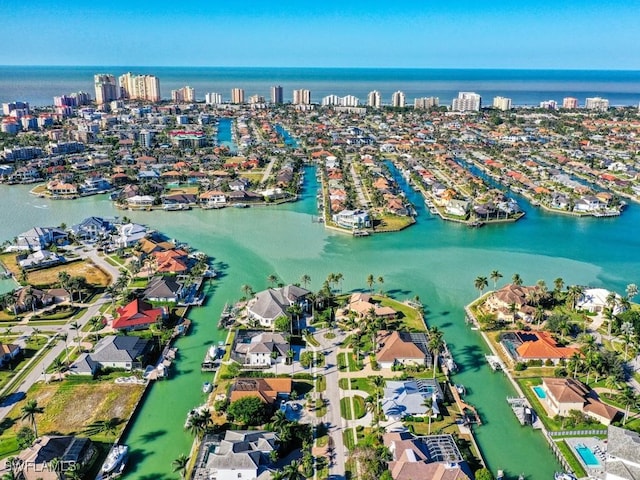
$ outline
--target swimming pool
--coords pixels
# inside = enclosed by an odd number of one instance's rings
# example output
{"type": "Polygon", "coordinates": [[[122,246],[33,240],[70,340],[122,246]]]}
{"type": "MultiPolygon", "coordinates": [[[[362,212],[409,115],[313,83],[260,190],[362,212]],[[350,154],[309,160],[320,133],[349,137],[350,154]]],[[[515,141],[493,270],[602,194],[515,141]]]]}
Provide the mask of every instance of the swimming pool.
{"type": "Polygon", "coordinates": [[[591,450],[591,449],[581,444],[575,446],[576,451],[584,463],[587,467],[596,468],[601,466],[599,461],[591,450]]]}
{"type": "Polygon", "coordinates": [[[542,399],[546,399],[546,393],[542,387],[540,386],[534,386],[533,389],[535,392],[538,398],[542,399]]]}

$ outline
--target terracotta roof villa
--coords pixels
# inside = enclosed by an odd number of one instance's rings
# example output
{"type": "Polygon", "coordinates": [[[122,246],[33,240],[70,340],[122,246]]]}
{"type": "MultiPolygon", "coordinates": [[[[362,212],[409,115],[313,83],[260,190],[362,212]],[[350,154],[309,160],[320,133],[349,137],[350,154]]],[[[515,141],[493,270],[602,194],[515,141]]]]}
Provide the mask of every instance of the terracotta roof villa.
{"type": "Polygon", "coordinates": [[[117,309],[117,316],[112,323],[112,328],[116,330],[131,330],[144,329],[157,322],[165,316],[165,310],[162,308],[155,308],[149,303],[140,299],[135,299],[126,305],[117,309]]]}
{"type": "Polygon", "coordinates": [[[432,361],[431,355],[427,348],[428,340],[425,333],[418,333],[379,331],[377,338],[377,343],[379,348],[376,354],[376,360],[381,368],[390,368],[396,364],[403,364],[424,365],[428,367],[432,361]]]}
{"type": "Polygon", "coordinates": [[[605,425],[609,425],[619,413],[617,409],[601,402],[596,393],[584,384],[574,379],[568,378],[542,378],[542,388],[546,396],[542,399],[536,390],[537,396],[548,411],[555,415],[568,416],[571,410],[577,410],[588,416],[593,418],[605,425]]]}
{"type": "Polygon", "coordinates": [[[514,361],[543,360],[543,361],[550,360],[557,364],[561,360],[568,360],[576,353],[581,352],[576,347],[560,347],[549,332],[535,332],[517,331],[502,334],[500,338],[501,344],[505,350],[514,361]]]}
{"type": "Polygon", "coordinates": [[[278,398],[288,398],[292,390],[292,378],[238,378],[231,387],[230,397],[230,401],[233,402],[245,397],[258,397],[264,403],[271,405],[275,403],[278,398]]]}
{"type": "Polygon", "coordinates": [[[515,305],[518,312],[524,311],[526,314],[528,308],[531,294],[540,289],[536,286],[531,287],[509,284],[490,295],[484,303],[484,307],[489,311],[497,314],[498,318],[510,321],[514,321],[513,315],[510,310],[511,305],[515,305]]]}

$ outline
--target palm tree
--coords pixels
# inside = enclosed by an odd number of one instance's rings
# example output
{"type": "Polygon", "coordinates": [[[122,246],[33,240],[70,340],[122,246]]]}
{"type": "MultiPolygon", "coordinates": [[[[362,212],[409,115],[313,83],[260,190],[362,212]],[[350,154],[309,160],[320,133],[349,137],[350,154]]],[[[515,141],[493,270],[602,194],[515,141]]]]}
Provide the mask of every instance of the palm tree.
{"type": "Polygon", "coordinates": [[[433,398],[428,396],[424,398],[423,403],[422,405],[426,407],[426,412],[424,412],[428,415],[429,419],[428,430],[428,435],[430,435],[431,431],[431,424],[433,412],[433,398]]]}
{"type": "Polygon", "coordinates": [[[272,288],[275,286],[278,280],[278,278],[275,274],[271,274],[267,276],[267,280],[271,287],[272,288]]]}
{"type": "Polygon", "coordinates": [[[311,277],[307,274],[303,274],[301,278],[301,282],[304,286],[306,289],[308,285],[309,285],[311,281],[311,277]]]}
{"type": "Polygon", "coordinates": [[[105,292],[111,299],[111,308],[113,309],[115,305],[116,298],[117,298],[120,292],[120,291],[116,285],[117,284],[111,284],[105,288],[105,292]]]}
{"type": "Polygon", "coordinates": [[[557,293],[561,292],[564,287],[564,280],[560,277],[559,277],[554,280],[554,288],[556,293],[557,293]]]}
{"type": "Polygon", "coordinates": [[[568,364],[569,369],[573,371],[573,378],[576,379],[578,370],[582,363],[583,358],[581,354],[577,352],[574,352],[569,361],[569,366],[568,364]]]}
{"type": "Polygon", "coordinates": [[[373,274],[369,274],[367,277],[366,282],[368,285],[371,293],[373,292],[373,288],[372,288],[375,281],[373,274]]]}
{"type": "Polygon", "coordinates": [[[619,387],[618,380],[615,375],[609,375],[605,380],[605,387],[610,390],[609,391],[608,396],[610,399],[613,397],[612,391],[616,391],[619,387]]]}
{"type": "Polygon", "coordinates": [[[383,276],[378,276],[377,281],[380,285],[380,294],[383,295],[383,288],[384,280],[383,276]]]}
{"type": "Polygon", "coordinates": [[[567,302],[570,302],[573,310],[575,310],[577,301],[578,301],[584,290],[584,288],[577,285],[573,285],[568,288],[567,293],[567,302]]]}
{"type": "Polygon", "coordinates": [[[253,296],[253,291],[252,287],[248,284],[243,284],[241,288],[246,298],[253,296]]]}
{"type": "Polygon", "coordinates": [[[433,354],[433,377],[435,379],[438,362],[438,356],[444,345],[443,334],[444,333],[435,326],[428,330],[429,339],[428,346],[433,354]]]}
{"type": "Polygon", "coordinates": [[[497,287],[497,281],[504,276],[497,270],[493,270],[490,274],[490,279],[493,281],[494,285],[494,291],[497,287]]]}
{"type": "Polygon", "coordinates": [[[339,272],[335,274],[334,279],[334,280],[339,287],[339,292],[342,293],[342,281],[344,277],[342,273],[339,272]]]}
{"type": "Polygon", "coordinates": [[[512,277],[512,284],[518,286],[522,285],[523,283],[523,281],[521,277],[518,273],[514,273],[512,277]]]}
{"type": "Polygon", "coordinates": [[[60,288],[65,289],[67,289],[68,285],[68,283],[71,277],[70,276],[66,271],[62,271],[58,273],[57,278],[60,285],[60,288]]]}
{"type": "Polygon", "coordinates": [[[623,425],[625,425],[629,415],[630,409],[638,405],[638,397],[634,390],[630,386],[626,386],[619,396],[620,401],[625,405],[625,413],[623,421],[623,425]]]}
{"type": "Polygon", "coordinates": [[[35,399],[27,402],[21,409],[21,420],[29,420],[34,430],[35,437],[38,438],[37,424],[36,419],[36,415],[44,413],[44,408],[39,406],[35,399]]]}
{"type": "Polygon", "coordinates": [[[533,317],[537,324],[539,326],[541,322],[545,320],[545,311],[543,307],[541,305],[537,305],[535,312],[533,317]]]}
{"type": "MultiPolygon", "coordinates": [[[[280,470],[276,470],[272,472],[271,473],[271,480],[284,480],[285,476],[284,472],[280,470]]],[[[276,453],[276,461],[277,459],[277,452],[278,451],[274,450],[270,453],[276,453]]]]}
{"type": "Polygon", "coordinates": [[[69,324],[69,327],[76,332],[76,337],[78,344],[78,350],[80,350],[80,337],[78,334],[79,330],[81,326],[78,321],[73,321],[73,322],[69,324]]]}
{"type": "Polygon", "coordinates": [[[488,287],[488,282],[486,277],[482,276],[478,276],[475,280],[474,285],[477,290],[479,290],[481,296],[482,296],[483,290],[488,287]]]}
{"type": "Polygon", "coordinates": [[[626,286],[626,294],[627,298],[631,299],[637,295],[638,293],[638,286],[635,284],[631,283],[626,286]]]}
{"type": "Polygon", "coordinates": [[[186,478],[187,469],[189,460],[188,456],[184,454],[180,454],[177,458],[172,461],[173,471],[175,473],[179,473],[182,480],[186,478]]]}
{"type": "Polygon", "coordinates": [[[627,356],[629,343],[631,339],[634,334],[634,325],[630,322],[623,322],[620,328],[621,335],[624,341],[625,347],[624,360],[627,361],[627,356]]]}
{"type": "Polygon", "coordinates": [[[300,467],[301,465],[299,460],[293,460],[290,464],[284,467],[283,471],[285,480],[304,480],[304,477],[300,471],[300,467]]]}
{"type": "Polygon", "coordinates": [[[65,366],[64,362],[58,357],[56,357],[53,361],[51,365],[52,369],[57,373],[58,373],[58,378],[61,382],[62,378],[62,377],[61,373],[65,366]]]}

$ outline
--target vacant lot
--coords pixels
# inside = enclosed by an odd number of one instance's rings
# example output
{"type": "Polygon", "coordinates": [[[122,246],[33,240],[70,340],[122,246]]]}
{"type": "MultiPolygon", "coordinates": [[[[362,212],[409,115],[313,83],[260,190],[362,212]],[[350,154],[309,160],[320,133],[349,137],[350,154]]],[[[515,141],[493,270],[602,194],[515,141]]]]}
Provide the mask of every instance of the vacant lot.
{"type": "MultiPolygon", "coordinates": [[[[79,260],[48,268],[27,273],[27,283],[37,287],[42,286],[52,286],[58,283],[58,273],[65,271],[72,277],[77,276],[85,277],[88,284],[97,287],[105,287],[109,285],[111,281],[111,277],[92,262],[88,260],[79,260]]],[[[13,273],[16,278],[20,278],[21,270],[17,262],[15,253],[9,253],[0,255],[0,261],[13,273]]]]}

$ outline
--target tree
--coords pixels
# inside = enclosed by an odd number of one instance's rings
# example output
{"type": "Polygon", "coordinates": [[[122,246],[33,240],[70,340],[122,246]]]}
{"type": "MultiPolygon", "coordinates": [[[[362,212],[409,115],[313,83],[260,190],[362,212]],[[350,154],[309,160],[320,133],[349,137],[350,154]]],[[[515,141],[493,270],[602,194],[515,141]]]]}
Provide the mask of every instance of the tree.
{"type": "Polygon", "coordinates": [[[523,281],[521,277],[518,273],[514,273],[512,277],[512,281],[513,285],[519,286],[523,284],[523,281]]]}
{"type": "Polygon", "coordinates": [[[283,315],[278,317],[274,320],[274,328],[276,331],[287,332],[291,332],[292,328],[292,322],[290,318],[286,316],[283,315]]]}
{"type": "Polygon", "coordinates": [[[34,430],[27,426],[22,426],[18,431],[16,435],[18,446],[21,450],[31,446],[35,440],[35,434],[34,430]]]}
{"type": "Polygon", "coordinates": [[[309,285],[311,281],[311,277],[307,274],[303,274],[301,278],[301,282],[304,286],[306,289],[308,285],[309,285]]]}
{"type": "Polygon", "coordinates": [[[290,464],[284,467],[283,471],[285,480],[304,480],[304,477],[300,471],[301,465],[299,460],[293,460],[290,464]]]}
{"type": "Polygon", "coordinates": [[[265,404],[257,397],[249,397],[241,398],[231,403],[227,410],[227,415],[236,421],[243,425],[253,425],[251,426],[262,425],[267,420],[267,409],[265,404]]]}
{"type": "Polygon", "coordinates": [[[486,468],[481,468],[475,472],[475,479],[478,480],[494,480],[494,477],[490,470],[486,468]]]}
{"type": "Polygon", "coordinates": [[[488,282],[486,277],[482,276],[479,276],[475,278],[474,287],[480,292],[480,296],[482,296],[483,290],[488,287],[488,282]]]}
{"type": "Polygon", "coordinates": [[[490,274],[490,279],[493,281],[494,285],[494,291],[497,287],[497,283],[499,280],[499,279],[503,277],[502,273],[501,273],[497,270],[493,270],[490,274]]]}
{"type": "Polygon", "coordinates": [[[69,274],[65,271],[62,271],[58,273],[57,277],[60,287],[61,288],[66,290],[68,287],[70,278],[71,278],[69,274]]]}
{"type": "Polygon", "coordinates": [[[533,318],[537,325],[539,326],[542,321],[544,321],[545,317],[545,313],[544,308],[540,305],[538,305],[535,310],[533,318]]]}
{"type": "Polygon", "coordinates": [[[278,278],[275,274],[271,274],[267,276],[267,280],[271,287],[272,288],[277,284],[278,278]]]}
{"type": "Polygon", "coordinates": [[[179,473],[182,480],[186,478],[187,469],[189,460],[188,456],[184,454],[180,454],[177,458],[172,461],[173,471],[175,473],[179,473]]]}
{"type": "Polygon", "coordinates": [[[638,405],[638,397],[634,390],[628,386],[623,389],[619,396],[619,401],[625,405],[625,413],[623,421],[623,425],[625,425],[629,415],[630,409],[638,405]]]}
{"type": "Polygon", "coordinates": [[[384,280],[383,276],[378,276],[377,281],[380,286],[380,292],[381,296],[384,292],[383,289],[384,280]]]}
{"type": "Polygon", "coordinates": [[[584,288],[577,285],[573,285],[568,288],[567,293],[567,302],[570,303],[572,309],[575,310],[577,301],[578,301],[584,290],[584,288]]]}
{"type": "Polygon", "coordinates": [[[366,282],[368,284],[371,294],[373,291],[373,286],[375,282],[375,280],[373,274],[369,274],[367,277],[366,282]]]}
{"type": "Polygon", "coordinates": [[[626,295],[630,300],[638,294],[638,286],[635,284],[631,283],[626,286],[626,295]]]}
{"type": "Polygon", "coordinates": [[[38,438],[37,424],[36,419],[36,415],[44,413],[44,408],[39,406],[35,399],[27,402],[21,409],[21,420],[28,420],[31,424],[34,430],[35,437],[38,438]]]}
{"type": "Polygon", "coordinates": [[[58,357],[56,357],[53,361],[51,365],[52,369],[58,374],[58,380],[60,381],[62,380],[62,376],[61,374],[65,367],[65,365],[63,361],[58,357]]]}
{"type": "Polygon", "coordinates": [[[428,330],[429,339],[428,344],[429,349],[433,352],[433,377],[435,379],[438,362],[438,357],[439,353],[444,346],[443,333],[435,326],[428,330]]]}
{"type": "Polygon", "coordinates": [[[69,324],[69,327],[76,332],[76,336],[78,347],[78,351],[79,351],[81,346],[80,343],[80,337],[78,334],[79,331],[81,326],[78,321],[73,321],[73,322],[69,324]]]}
{"type": "Polygon", "coordinates": [[[631,339],[634,334],[634,325],[630,322],[623,322],[620,328],[621,336],[623,339],[625,346],[624,359],[627,360],[627,356],[629,344],[631,339]]]}
{"type": "Polygon", "coordinates": [[[241,288],[241,289],[246,297],[248,298],[252,296],[254,292],[251,286],[247,284],[243,284],[241,288]]]}
{"type": "Polygon", "coordinates": [[[201,411],[196,411],[189,415],[188,420],[186,427],[188,430],[198,438],[201,438],[212,423],[210,412],[208,409],[205,409],[201,411]]]}
{"type": "Polygon", "coordinates": [[[564,287],[564,280],[560,277],[559,277],[554,280],[554,290],[556,293],[560,293],[564,287]]]}

